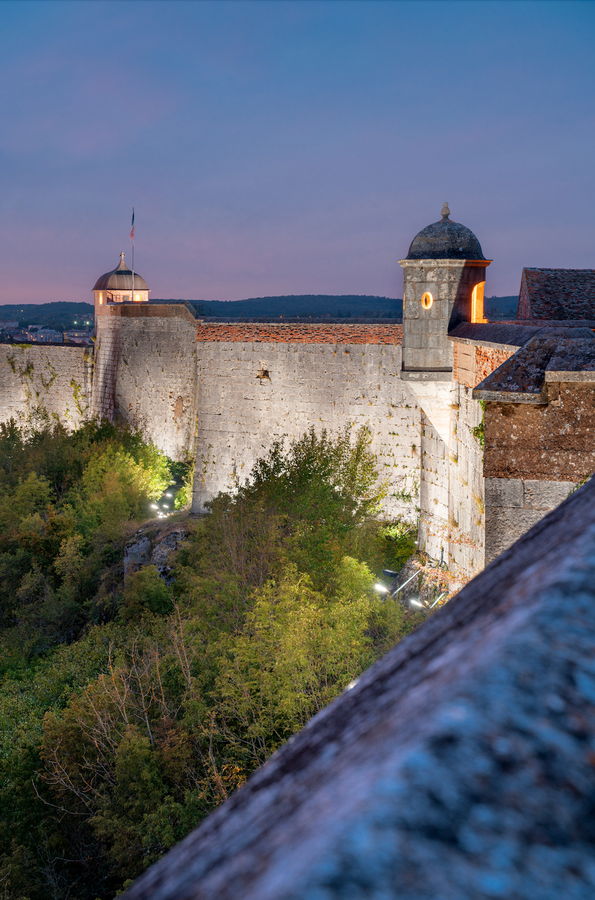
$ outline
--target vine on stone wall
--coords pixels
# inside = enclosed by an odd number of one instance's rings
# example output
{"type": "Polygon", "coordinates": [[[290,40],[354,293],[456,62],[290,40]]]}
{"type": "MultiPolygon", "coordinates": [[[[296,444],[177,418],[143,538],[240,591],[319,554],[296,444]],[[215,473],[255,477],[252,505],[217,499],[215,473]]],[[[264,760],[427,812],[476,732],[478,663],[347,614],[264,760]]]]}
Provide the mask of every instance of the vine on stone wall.
{"type": "Polygon", "coordinates": [[[88,403],[84,408],[81,401],[83,397],[83,390],[82,385],[76,382],[74,378],[70,381],[70,386],[72,390],[72,394],[77,410],[82,418],[84,418],[89,409],[88,403]]]}
{"type": "Polygon", "coordinates": [[[477,426],[469,428],[473,436],[479,444],[483,451],[485,444],[485,401],[479,401],[479,403],[483,412],[481,422],[477,426]]]}

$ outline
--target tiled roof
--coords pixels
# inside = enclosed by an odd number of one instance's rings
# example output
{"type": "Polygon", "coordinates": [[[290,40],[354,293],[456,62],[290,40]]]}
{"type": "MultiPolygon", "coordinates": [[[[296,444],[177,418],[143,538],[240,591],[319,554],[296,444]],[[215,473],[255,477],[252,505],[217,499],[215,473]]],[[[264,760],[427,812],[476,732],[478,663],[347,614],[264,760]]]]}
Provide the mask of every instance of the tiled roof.
{"type": "Polygon", "coordinates": [[[473,398],[485,401],[540,403],[545,402],[542,394],[545,381],[558,381],[595,380],[595,340],[588,329],[543,329],[538,336],[534,337],[512,356],[484,379],[473,391],[473,398]]]}
{"type": "Polygon", "coordinates": [[[595,319],[595,269],[563,269],[523,268],[517,317],[524,319],[530,318],[541,319],[595,319]]]}
{"type": "Polygon", "coordinates": [[[463,322],[451,331],[448,336],[449,340],[475,344],[491,347],[507,346],[514,347],[521,347],[542,330],[542,326],[532,324],[519,326],[514,322],[474,323],[463,322]]]}

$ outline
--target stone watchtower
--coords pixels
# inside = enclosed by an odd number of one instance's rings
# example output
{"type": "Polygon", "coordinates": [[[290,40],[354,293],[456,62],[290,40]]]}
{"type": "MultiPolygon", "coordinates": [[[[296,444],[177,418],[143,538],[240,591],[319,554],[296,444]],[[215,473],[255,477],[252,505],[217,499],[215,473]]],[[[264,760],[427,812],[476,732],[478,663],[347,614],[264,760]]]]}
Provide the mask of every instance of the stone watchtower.
{"type": "Polygon", "coordinates": [[[122,251],[120,255],[120,262],[116,269],[101,276],[94,285],[96,345],[91,409],[92,415],[113,421],[116,402],[116,388],[121,336],[121,324],[120,309],[113,304],[149,302],[149,288],[142,276],[135,272],[133,289],[133,274],[125,262],[125,255],[122,251]]]}
{"type": "Polygon", "coordinates": [[[134,292],[132,272],[125,263],[125,255],[122,251],[120,255],[120,263],[115,269],[101,276],[97,281],[93,289],[95,304],[95,315],[102,314],[108,302],[145,302],[149,300],[149,289],[147,283],[138,273],[134,272],[134,292]]]}
{"type": "Polygon", "coordinates": [[[484,257],[479,241],[470,229],[449,219],[450,211],[446,202],[443,207],[441,220],[428,226],[418,233],[412,242],[406,258],[399,261],[404,271],[403,301],[402,380],[407,381],[424,411],[444,441],[448,445],[449,395],[453,380],[453,347],[447,336],[460,322],[485,322],[483,315],[483,298],[486,268],[492,262],[484,257]]]}

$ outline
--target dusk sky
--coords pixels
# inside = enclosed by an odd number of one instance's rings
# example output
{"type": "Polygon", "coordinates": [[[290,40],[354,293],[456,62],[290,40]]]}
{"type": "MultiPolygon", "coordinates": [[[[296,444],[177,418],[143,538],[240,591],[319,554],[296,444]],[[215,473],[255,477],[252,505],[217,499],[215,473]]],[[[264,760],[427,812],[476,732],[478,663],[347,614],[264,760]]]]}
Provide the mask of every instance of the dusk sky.
{"type": "Polygon", "coordinates": [[[472,228],[492,262],[485,294],[517,294],[523,266],[594,268],[595,256],[595,2],[347,2],[322,0],[213,2],[6,2],[0,3],[0,303],[91,300],[95,278],[115,267],[122,249],[130,262],[130,208],[136,207],[135,263],[156,298],[234,300],[257,296],[312,293],[402,296],[401,259],[418,230],[439,218],[443,201],[449,201],[453,219],[472,228]]]}

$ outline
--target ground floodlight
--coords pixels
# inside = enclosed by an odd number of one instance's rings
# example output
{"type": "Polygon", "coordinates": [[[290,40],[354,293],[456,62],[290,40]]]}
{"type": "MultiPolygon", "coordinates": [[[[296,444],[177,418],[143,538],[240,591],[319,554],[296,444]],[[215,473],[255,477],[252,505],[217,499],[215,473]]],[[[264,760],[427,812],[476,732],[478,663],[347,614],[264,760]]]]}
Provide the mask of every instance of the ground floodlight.
{"type": "Polygon", "coordinates": [[[379,593],[386,593],[388,592],[388,588],[382,584],[381,583],[377,583],[374,585],[374,589],[379,593]]]}

